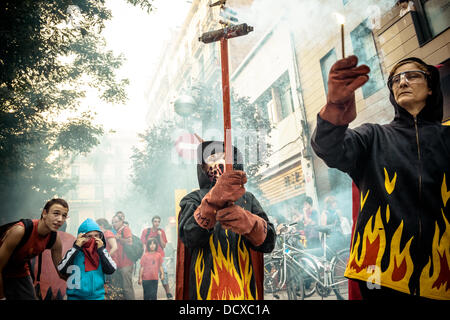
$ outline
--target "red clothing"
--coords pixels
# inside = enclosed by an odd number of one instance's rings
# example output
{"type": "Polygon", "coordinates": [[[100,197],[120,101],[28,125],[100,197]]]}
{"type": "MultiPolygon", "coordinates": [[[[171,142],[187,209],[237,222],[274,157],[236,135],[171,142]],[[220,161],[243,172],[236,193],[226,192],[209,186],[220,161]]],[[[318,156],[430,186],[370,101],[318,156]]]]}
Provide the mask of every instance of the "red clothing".
{"type": "Polygon", "coordinates": [[[103,232],[105,238],[106,244],[105,243],[106,247],[106,248],[109,253],[111,252],[111,247],[108,241],[108,239],[113,238],[115,238],[115,236],[113,232],[109,230],[105,230],[104,234],[103,232]]]}
{"type": "MultiPolygon", "coordinates": [[[[54,266],[52,259],[50,250],[45,250],[42,255],[42,259],[40,281],[40,288],[42,297],[44,298],[50,288],[52,292],[52,299],[56,298],[58,290],[61,292],[61,296],[65,296],[66,290],[66,281],[61,279],[58,274],[54,266]]],[[[63,256],[73,245],[76,239],[74,236],[66,232],[58,231],[58,236],[61,240],[62,244],[62,252],[63,256]]],[[[34,274],[37,275],[38,265],[38,260],[39,259],[35,258],[34,269],[34,274]]]]}
{"type": "MultiPolygon", "coordinates": [[[[119,240],[117,240],[117,245],[117,250],[114,254],[113,258],[117,265],[117,268],[122,268],[134,265],[134,264],[126,255],[126,254],[123,249],[123,246],[119,240]]],[[[124,226],[118,230],[116,236],[117,239],[118,239],[119,236],[124,239],[130,238],[132,237],[132,233],[129,227],[125,226],[124,226]]]]}
{"type": "MultiPolygon", "coordinates": [[[[3,276],[9,278],[18,278],[25,277],[30,275],[29,266],[27,262],[33,258],[37,256],[46,249],[47,244],[50,239],[51,233],[45,236],[40,236],[38,233],[37,227],[40,219],[33,219],[33,229],[31,233],[30,237],[26,243],[16,252],[12,255],[8,262],[3,271],[3,276]]],[[[21,222],[16,223],[23,226],[25,225],[21,222]]]]}
{"type": "MultiPolygon", "coordinates": [[[[352,230],[352,234],[351,236],[353,240],[353,238],[355,227],[356,222],[358,217],[360,205],[360,192],[358,188],[354,182],[352,182],[352,219],[353,223],[352,230]]],[[[358,283],[356,280],[349,279],[348,282],[348,296],[349,300],[362,300],[362,298],[358,283]]]]}
{"type": "MultiPolygon", "coordinates": [[[[161,231],[161,240],[165,243],[167,243],[167,238],[165,233],[163,229],[159,229],[155,231],[151,228],[147,228],[142,231],[141,237],[141,241],[143,244],[146,252],[146,245],[149,238],[155,238],[159,240],[158,230],[159,231],[161,231]]],[[[165,257],[164,250],[161,245],[162,244],[158,242],[158,246],[157,251],[162,255],[160,256],[165,257]]]]}
{"type": "Polygon", "coordinates": [[[160,254],[160,253],[153,251],[155,252],[145,252],[140,261],[141,266],[143,269],[142,280],[158,280],[158,276],[159,274],[160,268],[163,262],[163,258],[160,254]]]}

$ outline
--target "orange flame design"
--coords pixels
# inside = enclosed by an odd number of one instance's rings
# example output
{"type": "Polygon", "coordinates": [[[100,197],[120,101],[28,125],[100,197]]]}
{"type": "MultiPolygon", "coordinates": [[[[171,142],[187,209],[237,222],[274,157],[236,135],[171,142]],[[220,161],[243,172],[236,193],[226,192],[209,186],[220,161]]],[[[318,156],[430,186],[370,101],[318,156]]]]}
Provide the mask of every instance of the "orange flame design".
{"type": "MultiPolygon", "coordinates": [[[[254,300],[250,287],[253,270],[250,263],[250,255],[242,240],[240,235],[238,238],[237,248],[238,252],[238,261],[239,272],[236,268],[233,256],[230,251],[230,246],[227,238],[227,244],[226,257],[223,252],[220,243],[217,244],[217,248],[214,244],[213,235],[211,235],[209,243],[213,260],[213,265],[211,269],[211,280],[206,300],[254,300]]],[[[195,264],[196,281],[197,289],[197,298],[201,301],[200,288],[203,280],[204,270],[203,251],[201,251],[195,264]]],[[[225,233],[228,237],[228,232],[226,229],[225,233]]]]}
{"type": "Polygon", "coordinates": [[[432,255],[429,259],[428,263],[422,271],[420,279],[421,294],[438,299],[450,299],[450,269],[449,265],[450,257],[450,225],[442,210],[442,213],[445,225],[445,229],[439,240],[440,229],[436,222],[432,246],[432,255]],[[430,269],[432,265],[434,269],[430,269]]]}
{"type": "Polygon", "coordinates": [[[381,274],[381,281],[389,283],[395,288],[400,288],[397,286],[401,285],[402,288],[408,288],[408,284],[411,276],[413,272],[414,266],[412,260],[410,256],[410,246],[412,241],[414,237],[411,237],[406,244],[402,251],[400,251],[400,246],[401,238],[403,230],[403,220],[397,229],[394,234],[391,240],[390,260],[389,265],[386,271],[381,274]]]}
{"type": "MultiPolygon", "coordinates": [[[[383,223],[381,217],[381,208],[379,208],[375,216],[374,228],[371,227],[373,216],[369,219],[364,229],[363,239],[358,235],[355,245],[352,245],[349,262],[346,270],[345,275],[354,278],[366,281],[370,280],[374,283],[393,288],[405,292],[408,290],[408,283],[412,274],[414,267],[412,260],[409,253],[410,247],[413,237],[411,237],[403,249],[404,250],[400,250],[400,243],[403,230],[403,220],[396,230],[390,242],[390,257],[389,264],[386,270],[382,272],[379,269],[386,247],[386,236],[383,223]],[[361,254],[358,257],[358,250],[362,244],[361,254]],[[373,266],[377,266],[378,270],[374,270],[373,266]]],[[[389,206],[386,210],[386,216],[390,215],[389,206]]]]}
{"type": "Polygon", "coordinates": [[[363,235],[363,239],[362,241],[359,233],[355,245],[352,245],[348,266],[346,271],[346,275],[351,271],[357,274],[367,274],[367,269],[369,266],[380,265],[383,254],[385,249],[386,241],[383,224],[381,220],[380,207],[375,216],[375,224],[373,229],[371,228],[373,215],[366,224],[363,235]],[[357,255],[360,245],[362,245],[362,250],[359,258],[357,255]]]}

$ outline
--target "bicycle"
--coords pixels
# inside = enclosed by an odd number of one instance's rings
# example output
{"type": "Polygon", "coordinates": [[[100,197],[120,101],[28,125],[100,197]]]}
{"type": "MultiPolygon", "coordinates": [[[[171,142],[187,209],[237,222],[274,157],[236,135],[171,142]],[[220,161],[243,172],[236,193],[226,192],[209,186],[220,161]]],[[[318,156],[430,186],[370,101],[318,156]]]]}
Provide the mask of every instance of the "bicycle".
{"type": "MultiPolygon", "coordinates": [[[[317,249],[308,250],[302,248],[298,248],[288,243],[287,239],[291,236],[286,232],[288,228],[281,232],[281,248],[274,250],[264,265],[264,285],[265,291],[273,294],[275,298],[279,298],[278,292],[286,290],[289,301],[290,300],[304,299],[312,295],[316,292],[322,297],[327,297],[333,291],[339,300],[345,299],[347,292],[347,280],[344,276],[344,272],[346,267],[349,256],[349,249],[343,249],[333,252],[331,259],[328,259],[327,252],[330,254],[332,249],[326,244],[326,235],[322,241],[322,256],[315,255],[317,249]]],[[[330,228],[319,226],[317,230],[326,234],[330,234],[330,228]]],[[[288,227],[296,224],[296,223],[288,225],[288,227]]]]}

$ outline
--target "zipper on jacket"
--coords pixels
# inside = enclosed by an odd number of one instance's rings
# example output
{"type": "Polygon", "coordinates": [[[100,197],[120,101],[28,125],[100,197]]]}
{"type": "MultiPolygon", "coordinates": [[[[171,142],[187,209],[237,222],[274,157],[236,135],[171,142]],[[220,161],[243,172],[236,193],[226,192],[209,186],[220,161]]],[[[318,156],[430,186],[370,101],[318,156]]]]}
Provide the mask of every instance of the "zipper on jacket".
{"type": "MultiPolygon", "coordinates": [[[[415,133],[416,137],[417,150],[417,154],[419,162],[419,201],[420,207],[419,205],[419,210],[421,210],[422,196],[422,179],[421,164],[422,166],[421,159],[420,145],[419,138],[418,125],[416,116],[414,116],[415,133]]],[[[418,233],[418,243],[420,246],[420,241],[422,237],[422,223],[421,218],[419,212],[418,217],[419,228],[418,233]]],[[[416,295],[420,295],[419,289],[416,286],[416,292],[413,293],[416,295]]]]}

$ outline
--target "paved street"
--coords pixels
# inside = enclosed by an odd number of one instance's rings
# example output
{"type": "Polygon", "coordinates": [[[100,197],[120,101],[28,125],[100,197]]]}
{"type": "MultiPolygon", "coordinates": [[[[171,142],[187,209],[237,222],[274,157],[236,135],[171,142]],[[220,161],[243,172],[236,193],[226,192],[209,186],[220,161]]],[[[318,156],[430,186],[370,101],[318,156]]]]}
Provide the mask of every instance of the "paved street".
{"type": "MultiPolygon", "coordinates": [[[[137,280],[137,275],[133,279],[135,294],[136,300],[143,300],[143,291],[142,286],[138,285],[137,280]]],[[[288,300],[286,291],[281,291],[283,292],[278,293],[278,298],[273,295],[274,294],[268,293],[265,294],[265,300],[288,300]]],[[[316,293],[314,295],[305,299],[306,300],[337,300],[336,296],[333,292],[327,297],[324,298],[316,293]]],[[[168,300],[164,289],[159,280],[158,289],[158,300],[168,300]]],[[[175,291],[174,284],[174,280],[171,279],[170,284],[170,291],[173,296],[175,291]]]]}

